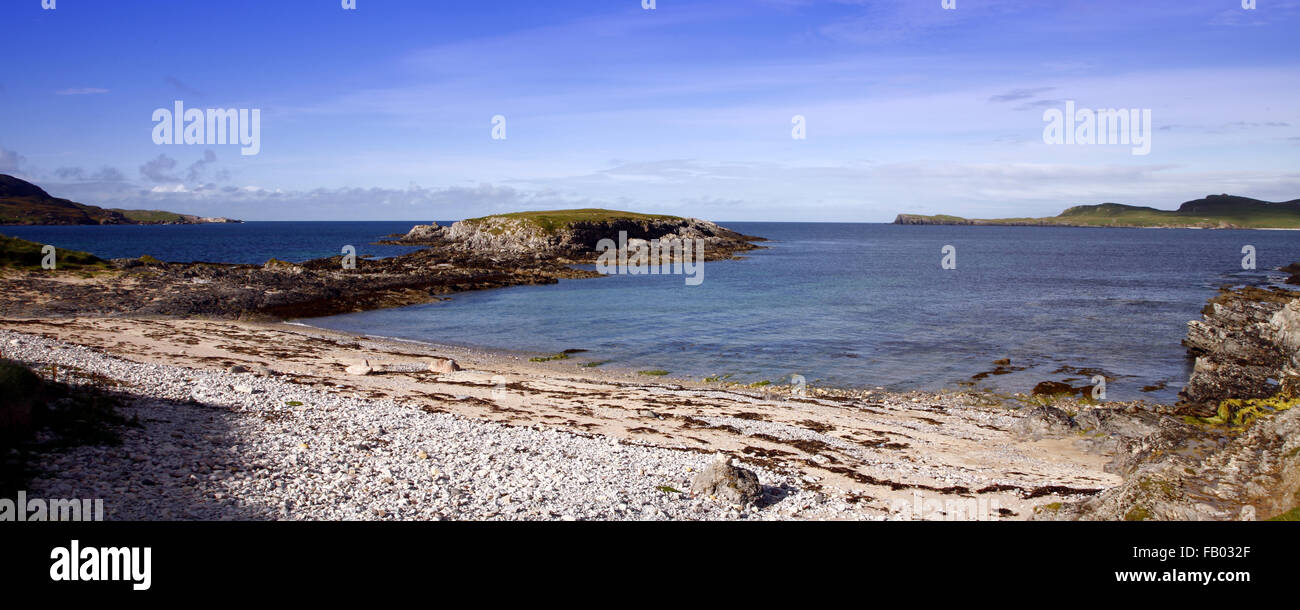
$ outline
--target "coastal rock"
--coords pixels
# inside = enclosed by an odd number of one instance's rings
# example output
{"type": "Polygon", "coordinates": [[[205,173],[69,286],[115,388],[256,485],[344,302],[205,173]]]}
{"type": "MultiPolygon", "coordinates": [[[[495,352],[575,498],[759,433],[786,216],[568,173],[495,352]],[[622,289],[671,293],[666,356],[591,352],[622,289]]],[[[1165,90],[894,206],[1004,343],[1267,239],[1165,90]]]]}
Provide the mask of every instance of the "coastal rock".
{"type": "Polygon", "coordinates": [[[1034,518],[1100,520],[1218,520],[1266,518],[1294,509],[1300,492],[1300,405],[1297,376],[1300,371],[1300,293],[1274,288],[1249,287],[1223,291],[1209,302],[1200,320],[1190,322],[1184,343],[1197,362],[1171,418],[1158,409],[1098,410],[1073,418],[1079,426],[1106,435],[1106,446],[1114,457],[1107,470],[1123,476],[1125,482],[1092,498],[1038,514],[1034,518]]]}
{"type": "Polygon", "coordinates": [[[452,373],[461,370],[457,363],[452,359],[440,358],[435,358],[430,361],[428,367],[429,372],[445,374],[452,373]]]}
{"type": "Polygon", "coordinates": [[[1032,391],[1032,395],[1042,395],[1049,396],[1065,394],[1072,394],[1076,391],[1073,387],[1066,383],[1053,381],[1045,381],[1037,384],[1032,391]]]}
{"type": "Polygon", "coordinates": [[[1202,416],[1215,415],[1223,398],[1268,398],[1283,389],[1280,382],[1286,381],[1291,389],[1295,388],[1297,348],[1295,337],[1300,331],[1295,309],[1291,305],[1300,294],[1278,288],[1266,289],[1248,287],[1221,292],[1202,311],[1203,319],[1188,322],[1188,333],[1183,343],[1195,361],[1192,374],[1179,395],[1180,414],[1202,416]]]}
{"type": "Polygon", "coordinates": [[[273,258],[267,261],[263,266],[263,270],[270,271],[284,272],[296,274],[301,274],[304,270],[302,266],[273,258]]]}
{"type": "Polygon", "coordinates": [[[1279,270],[1290,274],[1290,277],[1285,280],[1285,284],[1300,285],[1300,262],[1296,262],[1279,268],[1279,270]]]}
{"type": "Polygon", "coordinates": [[[360,362],[347,366],[345,372],[350,375],[362,376],[369,375],[374,372],[374,369],[367,360],[361,360],[360,362]]]}
{"type": "Polygon", "coordinates": [[[1290,395],[1300,395],[1300,298],[1291,301],[1274,315],[1269,323],[1270,331],[1276,344],[1281,351],[1284,359],[1279,380],[1282,393],[1290,395]]]}
{"type": "Polygon", "coordinates": [[[1059,408],[1048,406],[1040,406],[1035,408],[1016,424],[1016,432],[1020,435],[1035,439],[1050,436],[1064,434],[1072,431],[1079,426],[1071,416],[1059,408]]]}
{"type": "Polygon", "coordinates": [[[445,239],[446,228],[433,224],[428,225],[416,225],[406,234],[401,239],[401,241],[413,244],[435,242],[439,242],[445,239]]]}
{"type": "Polygon", "coordinates": [[[694,477],[691,488],[692,493],[698,496],[714,496],[720,499],[734,504],[747,505],[757,502],[762,497],[762,488],[757,476],[751,471],[731,465],[729,457],[719,453],[712,462],[694,477]]]}

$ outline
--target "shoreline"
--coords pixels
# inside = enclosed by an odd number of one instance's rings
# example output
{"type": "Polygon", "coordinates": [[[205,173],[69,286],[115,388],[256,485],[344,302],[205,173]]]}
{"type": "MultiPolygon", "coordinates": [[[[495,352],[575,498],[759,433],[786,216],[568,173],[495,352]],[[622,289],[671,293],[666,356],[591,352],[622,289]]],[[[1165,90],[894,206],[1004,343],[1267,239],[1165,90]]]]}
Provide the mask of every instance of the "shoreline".
{"type": "MultiPolygon", "coordinates": [[[[694,382],[654,379],[616,371],[548,369],[544,364],[482,350],[377,339],[286,323],[106,318],[76,318],[55,321],[0,319],[6,357],[15,349],[6,342],[56,341],[71,347],[24,352],[22,360],[44,364],[71,350],[88,362],[115,360],[165,369],[165,376],[232,377],[236,381],[214,395],[237,406],[233,418],[266,422],[266,398],[294,392],[312,394],[318,400],[356,400],[356,418],[368,412],[445,415],[466,426],[501,426],[509,430],[548,430],[617,447],[636,446],[672,463],[694,463],[721,451],[758,473],[770,496],[769,503],[749,512],[714,506],[708,499],[655,491],[657,485],[686,490],[692,471],[665,472],[668,483],[624,479],[619,485],[637,487],[665,518],[898,519],[900,507],[911,506],[915,494],[936,503],[978,501],[997,506],[996,519],[1030,519],[1045,507],[1087,497],[1120,483],[1119,476],[1105,472],[1106,452],[1101,443],[1080,437],[1027,434],[1021,430],[1031,411],[984,404],[975,397],[954,393],[868,391],[856,396],[812,393],[809,397],[781,397],[694,382]],[[436,357],[455,359],[463,370],[452,373],[406,372],[361,376],[344,374],[345,363],[363,360],[409,366],[436,357]],[[290,384],[247,395],[238,390],[271,382],[290,384]],[[700,508],[701,512],[673,513],[673,502],[700,508]]],[[[168,386],[137,378],[137,403],[153,403],[168,386]]],[[[614,510],[619,504],[593,503],[593,514],[573,517],[600,519],[643,518],[614,510]]],[[[424,459],[402,454],[392,459],[414,469],[424,459]]],[[[448,518],[490,518],[483,513],[450,510],[448,518]]],[[[592,465],[593,461],[556,458],[568,469],[592,465]]],[[[274,420],[313,416],[276,410],[274,420]]],[[[76,491],[42,485],[33,492],[76,491]]],[[[410,427],[417,431],[435,423],[418,421],[410,427]]],[[[306,518],[337,518],[331,513],[313,513],[306,518]]],[[[524,514],[547,503],[525,503],[524,514]]],[[[497,464],[508,474],[520,464],[497,464]]],[[[479,489],[484,483],[462,482],[467,489],[479,489]]],[[[929,518],[953,518],[940,509],[929,518]]],[[[166,436],[153,442],[165,447],[171,443],[166,436]]],[[[322,511],[335,500],[320,498],[322,511]]],[[[344,427],[350,416],[331,423],[344,427]]],[[[557,518],[539,512],[532,518],[557,518]]],[[[142,442],[142,451],[158,448],[142,442]]]]}

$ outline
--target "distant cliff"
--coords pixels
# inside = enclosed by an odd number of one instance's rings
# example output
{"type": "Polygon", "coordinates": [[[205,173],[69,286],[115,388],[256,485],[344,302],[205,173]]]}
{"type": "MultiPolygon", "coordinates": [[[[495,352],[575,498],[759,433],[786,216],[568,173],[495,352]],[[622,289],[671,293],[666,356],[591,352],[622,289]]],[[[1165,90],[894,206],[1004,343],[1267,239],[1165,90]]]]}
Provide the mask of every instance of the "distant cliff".
{"type": "Polygon", "coordinates": [[[223,223],[240,221],[223,218],[208,218],[162,211],[144,210],[107,209],[53,197],[38,186],[10,175],[0,174],[0,225],[30,225],[181,224],[223,223]]]}
{"type": "Polygon", "coordinates": [[[1233,229],[1300,228],[1300,199],[1277,203],[1224,194],[1208,196],[1204,198],[1183,203],[1178,210],[1161,210],[1151,207],[1109,203],[1070,207],[1056,217],[1034,218],[970,219],[947,215],[928,215],[899,214],[893,223],[905,225],[956,225],[1128,227],[1233,229]]]}

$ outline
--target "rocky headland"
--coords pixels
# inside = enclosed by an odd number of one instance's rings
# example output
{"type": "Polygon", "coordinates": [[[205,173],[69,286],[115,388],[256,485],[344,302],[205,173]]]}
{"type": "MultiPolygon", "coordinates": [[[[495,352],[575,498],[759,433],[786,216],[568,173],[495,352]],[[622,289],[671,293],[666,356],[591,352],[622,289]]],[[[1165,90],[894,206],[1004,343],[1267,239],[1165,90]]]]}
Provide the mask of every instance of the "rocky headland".
{"type": "Polygon", "coordinates": [[[1113,457],[1106,470],[1123,477],[1123,483],[1092,497],[1055,506],[1038,514],[1039,518],[1105,520],[1251,520],[1274,517],[1300,519],[1300,409],[1292,408],[1300,404],[1300,293],[1279,288],[1244,287],[1222,290],[1203,310],[1202,319],[1189,322],[1184,344],[1195,364],[1176,405],[1121,410],[1095,406],[1064,408],[1045,406],[1035,410],[1025,425],[1032,431],[1054,435],[1079,435],[1113,457]]]}
{"type": "Polygon", "coordinates": [[[1239,196],[1220,194],[1182,203],[1178,210],[1162,210],[1150,207],[1113,203],[1074,206],[1053,217],[1028,218],[972,219],[949,215],[898,214],[893,224],[908,225],[1043,226],[1161,228],[1227,229],[1300,229],[1300,200],[1281,202],[1270,202],[1239,196]]]}
{"type": "Polygon", "coordinates": [[[67,199],[53,197],[37,185],[7,174],[0,174],[0,225],[119,225],[237,223],[242,221],[227,218],[207,217],[156,210],[135,210],[101,207],[74,202],[67,199]]]}

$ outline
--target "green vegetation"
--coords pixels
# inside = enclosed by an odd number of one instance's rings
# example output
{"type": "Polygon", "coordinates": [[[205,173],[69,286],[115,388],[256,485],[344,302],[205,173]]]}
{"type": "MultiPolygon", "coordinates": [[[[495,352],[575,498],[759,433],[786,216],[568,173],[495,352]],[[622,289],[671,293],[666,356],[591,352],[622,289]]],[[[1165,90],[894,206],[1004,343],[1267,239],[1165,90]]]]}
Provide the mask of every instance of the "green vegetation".
{"type": "Polygon", "coordinates": [[[749,388],[757,388],[764,387],[772,384],[772,382],[768,380],[763,380],[756,382],[752,383],[747,386],[749,388]]]}
{"type": "Polygon", "coordinates": [[[147,224],[168,223],[180,223],[187,222],[187,217],[178,213],[156,210],[139,210],[109,209],[110,212],[116,212],[133,221],[139,223],[147,224]]]}
{"type": "Polygon", "coordinates": [[[651,376],[655,376],[660,377],[668,375],[670,371],[659,369],[653,370],[645,370],[637,372],[642,375],[651,376]]]}
{"type": "Polygon", "coordinates": [[[1220,401],[1217,415],[1207,418],[1196,418],[1194,423],[1201,423],[1211,425],[1225,425],[1239,428],[1247,426],[1260,417],[1264,417],[1288,410],[1300,404],[1300,398],[1290,397],[1285,397],[1280,394],[1269,398],[1249,399],[1227,399],[1220,401]]]}
{"type": "Polygon", "coordinates": [[[474,224],[498,218],[519,220],[538,227],[545,233],[552,234],[576,223],[597,223],[624,220],[642,221],[657,220],[679,220],[677,216],[647,214],[591,208],[583,209],[519,212],[468,219],[463,222],[474,224]]]}
{"type": "Polygon", "coordinates": [[[537,363],[560,360],[566,360],[570,358],[569,354],[565,353],[558,353],[547,356],[535,357],[529,359],[529,361],[537,363]]]}
{"type": "MultiPolygon", "coordinates": [[[[0,268],[14,268],[26,270],[42,270],[41,264],[44,257],[41,244],[7,236],[0,234],[0,268]]],[[[55,252],[56,270],[98,270],[107,268],[106,262],[88,253],[56,248],[55,252]]]]}
{"type": "Polygon", "coordinates": [[[1300,506],[1297,506],[1286,512],[1267,519],[1270,521],[1300,521],[1300,506]]]}
{"type": "Polygon", "coordinates": [[[610,360],[604,360],[600,361],[585,362],[578,365],[585,368],[593,368],[601,366],[610,362],[610,360]]]}
{"type": "Polygon", "coordinates": [[[1134,507],[1125,515],[1124,519],[1127,521],[1144,521],[1150,518],[1150,512],[1146,509],[1142,507],[1134,507]]]}
{"type": "Polygon", "coordinates": [[[303,406],[303,402],[294,400],[286,401],[286,406],[291,407],[296,407],[303,406]]]}
{"type": "Polygon", "coordinates": [[[680,490],[678,490],[670,486],[665,485],[661,485],[656,487],[656,489],[662,492],[667,493],[675,493],[680,494],[685,493],[680,490]]]}
{"type": "Polygon", "coordinates": [[[1067,209],[1056,217],[1034,218],[1030,217],[970,220],[951,215],[904,215],[920,224],[1056,225],[1065,226],[1168,227],[1231,228],[1300,228],[1300,200],[1276,203],[1229,195],[1212,195],[1205,198],[1183,203],[1178,210],[1161,210],[1151,207],[1109,203],[1075,206],[1067,209]]]}

